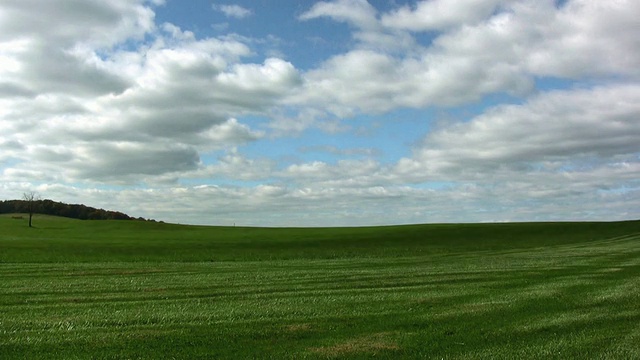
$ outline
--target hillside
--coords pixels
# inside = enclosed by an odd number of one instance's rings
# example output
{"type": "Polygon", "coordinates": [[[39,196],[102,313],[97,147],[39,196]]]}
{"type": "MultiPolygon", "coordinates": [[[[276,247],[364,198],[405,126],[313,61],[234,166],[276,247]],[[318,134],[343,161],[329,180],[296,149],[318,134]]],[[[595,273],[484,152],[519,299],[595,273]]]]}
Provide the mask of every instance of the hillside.
{"type": "Polygon", "coordinates": [[[640,246],[640,222],[449,224],[345,228],[266,228],[191,226],[142,221],[87,221],[40,215],[35,227],[26,227],[24,219],[0,216],[0,359],[233,359],[266,358],[291,359],[586,359],[619,359],[640,358],[640,246]]]}
{"type": "Polygon", "coordinates": [[[525,251],[537,248],[576,244],[640,233],[640,221],[612,222],[547,223],[467,224],[435,224],[342,228],[272,228],[193,226],[155,222],[125,221],[77,221],[61,218],[40,218],[33,229],[14,219],[0,217],[4,238],[0,238],[0,262],[135,261],[252,261],[271,260],[361,258],[451,255],[456,253],[525,251]]]}
{"type": "MultiPolygon", "coordinates": [[[[118,211],[114,211],[95,208],[80,204],[68,204],[45,199],[47,200],[39,200],[35,201],[35,205],[34,212],[40,214],[58,216],[83,220],[145,220],[140,218],[137,219],[118,211]]],[[[27,212],[28,206],[28,202],[24,200],[8,200],[4,201],[0,201],[0,214],[20,213],[27,212]]]]}

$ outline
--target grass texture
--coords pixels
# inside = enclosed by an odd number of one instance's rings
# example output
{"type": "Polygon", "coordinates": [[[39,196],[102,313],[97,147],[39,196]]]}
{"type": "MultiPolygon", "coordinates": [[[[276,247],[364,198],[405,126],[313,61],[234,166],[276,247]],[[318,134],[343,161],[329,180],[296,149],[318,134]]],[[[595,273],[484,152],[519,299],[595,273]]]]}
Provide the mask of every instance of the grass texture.
{"type": "Polygon", "coordinates": [[[0,216],[0,359],[233,359],[244,358],[323,359],[405,358],[410,359],[585,359],[640,358],[640,222],[419,225],[393,227],[293,229],[201,227],[130,221],[82,221],[39,216],[34,219],[35,228],[27,228],[24,220],[0,216]]]}

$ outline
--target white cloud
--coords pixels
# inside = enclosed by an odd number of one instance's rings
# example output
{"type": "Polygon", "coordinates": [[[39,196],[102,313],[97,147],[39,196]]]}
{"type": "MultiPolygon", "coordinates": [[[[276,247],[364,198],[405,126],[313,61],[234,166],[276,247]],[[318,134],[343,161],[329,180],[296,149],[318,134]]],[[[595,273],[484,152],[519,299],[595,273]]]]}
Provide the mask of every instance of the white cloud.
{"type": "Polygon", "coordinates": [[[354,114],[383,112],[399,107],[453,106],[478,101],[489,94],[506,93],[520,97],[530,94],[534,89],[536,79],[548,76],[570,79],[619,77],[624,76],[639,77],[640,45],[637,35],[640,26],[636,20],[640,13],[640,5],[633,1],[606,2],[573,0],[558,8],[553,1],[478,1],[459,2],[422,1],[413,9],[405,7],[381,15],[381,21],[362,1],[338,1],[318,4],[301,18],[307,20],[323,16],[356,24],[355,39],[360,41],[353,49],[329,58],[320,67],[305,73],[305,91],[292,98],[292,103],[314,104],[339,116],[350,116],[354,114]],[[406,40],[412,31],[423,31],[438,29],[429,43],[418,44],[417,40],[406,40]],[[381,43],[409,44],[405,47],[384,47],[381,43]],[[463,5],[467,12],[453,11],[463,5]]]}
{"type": "MultiPolygon", "coordinates": [[[[294,66],[290,63],[276,58],[267,58],[263,65],[251,64],[239,64],[234,66],[233,71],[221,74],[217,77],[221,85],[235,88],[238,91],[254,92],[264,96],[281,94],[290,92],[294,88],[300,85],[301,81],[298,73],[294,66]]],[[[255,99],[250,100],[255,102],[255,99]]]]}
{"type": "Polygon", "coordinates": [[[217,149],[222,147],[226,148],[230,144],[240,145],[246,143],[258,140],[264,136],[264,132],[252,130],[249,126],[239,123],[237,119],[231,118],[222,123],[212,127],[208,130],[198,134],[200,141],[192,140],[192,143],[199,145],[199,148],[203,150],[217,149]]]}
{"type": "Polygon", "coordinates": [[[338,0],[331,2],[318,2],[309,10],[299,16],[299,20],[309,20],[321,17],[329,17],[337,21],[346,22],[351,24],[361,29],[374,28],[378,27],[378,23],[376,18],[377,10],[365,0],[338,0]]]}
{"type": "Polygon", "coordinates": [[[95,0],[54,0],[43,2],[32,0],[6,2],[0,9],[0,41],[29,38],[38,40],[39,45],[53,42],[64,47],[79,43],[102,47],[106,47],[114,45],[128,39],[138,39],[154,29],[154,12],[144,4],[143,0],[116,0],[107,2],[95,0]],[[40,41],[45,39],[49,41],[40,41]]]}
{"type": "Polygon", "coordinates": [[[130,85],[129,81],[119,73],[105,66],[98,56],[89,56],[80,49],[108,49],[128,39],[139,39],[155,29],[153,12],[139,1],[54,1],[42,3],[31,1],[11,2],[0,7],[0,65],[0,77],[20,93],[29,96],[45,93],[60,93],[80,95],[97,95],[122,92],[130,85]],[[34,15],[34,8],[38,8],[38,14],[47,14],[45,16],[34,15]]]}
{"type": "Polygon", "coordinates": [[[401,159],[392,171],[399,181],[420,184],[435,184],[442,182],[455,189],[471,185],[469,195],[476,199],[473,209],[485,209],[493,220],[543,220],[630,219],[637,218],[635,207],[640,199],[640,182],[638,178],[640,165],[637,141],[640,136],[640,88],[635,85],[620,84],[597,87],[593,89],[578,89],[543,93],[521,105],[507,105],[499,106],[464,123],[455,124],[430,133],[416,149],[413,157],[401,159]]]}
{"type": "Polygon", "coordinates": [[[472,25],[484,20],[491,15],[501,3],[507,2],[507,0],[428,0],[417,2],[416,6],[411,7],[407,5],[383,15],[381,21],[384,26],[391,28],[415,31],[424,31],[443,30],[464,25],[472,25]]]}
{"type": "Polygon", "coordinates": [[[267,158],[255,159],[250,159],[237,152],[237,149],[232,149],[218,158],[216,163],[202,167],[195,172],[183,174],[185,178],[209,180],[210,179],[224,179],[230,181],[263,181],[273,176],[276,169],[276,162],[267,158]]]}
{"type": "Polygon", "coordinates": [[[160,143],[154,146],[146,143],[124,142],[106,142],[95,144],[87,144],[76,149],[74,161],[65,162],[67,169],[71,169],[70,178],[89,179],[100,179],[107,182],[121,183],[133,179],[128,175],[160,175],[168,172],[193,170],[198,166],[199,156],[195,150],[183,145],[174,145],[167,143],[160,143]]]}
{"type": "Polygon", "coordinates": [[[320,103],[324,109],[328,110],[340,116],[348,116],[352,107],[367,111],[385,111],[390,109],[394,106],[393,99],[396,94],[407,94],[406,83],[401,82],[404,74],[397,60],[388,55],[366,50],[355,50],[346,54],[336,56],[330,59],[319,69],[310,71],[305,74],[305,91],[291,98],[294,103],[320,103]]]}
{"type": "Polygon", "coordinates": [[[559,162],[562,168],[579,166],[582,161],[589,160],[596,163],[609,163],[620,157],[635,157],[638,152],[637,140],[640,135],[640,85],[609,85],[592,89],[556,91],[542,94],[521,105],[506,105],[497,107],[467,122],[458,124],[430,133],[416,151],[414,158],[401,160],[400,166],[418,178],[457,176],[464,173],[481,174],[502,169],[535,169],[547,163],[559,162]]]}
{"type": "MultiPolygon", "coordinates": [[[[169,23],[157,24],[149,1],[51,1],[44,3],[29,0],[7,3],[0,10],[0,197],[11,198],[33,188],[52,199],[124,211],[133,215],[178,222],[261,225],[359,225],[405,222],[606,219],[637,217],[640,192],[637,140],[640,136],[639,33],[640,4],[630,0],[604,1],[571,0],[564,2],[521,0],[422,1],[381,13],[365,0],[318,1],[298,18],[305,21],[324,18],[346,23],[353,29],[350,47],[302,73],[292,63],[277,56],[255,61],[257,43],[278,47],[279,38],[253,39],[235,34],[206,38],[169,23]],[[477,106],[480,114],[444,125],[431,124],[428,134],[415,133],[413,139],[423,137],[410,156],[380,163],[378,145],[339,147],[321,137],[340,132],[342,137],[370,125],[365,117],[356,125],[343,118],[406,109],[442,108],[459,105],[477,106]],[[273,144],[299,135],[302,154],[280,155],[243,153],[243,145],[265,139],[273,144]],[[511,94],[514,104],[489,106],[480,102],[485,96],[511,94]],[[545,90],[549,78],[570,84],[563,90],[545,90]],[[33,16],[35,7],[49,16],[33,16]],[[322,133],[304,134],[307,129],[319,129],[322,133]]],[[[238,19],[251,14],[249,9],[215,4],[218,10],[238,19]]]]}
{"type": "Polygon", "coordinates": [[[305,146],[299,149],[300,152],[307,153],[320,152],[324,152],[337,155],[346,156],[360,155],[365,156],[372,156],[379,155],[379,151],[374,148],[346,148],[344,149],[333,146],[326,145],[322,146],[305,146]]]}
{"type": "Polygon", "coordinates": [[[213,7],[214,9],[223,13],[228,17],[230,17],[238,19],[242,19],[252,15],[253,12],[251,10],[238,5],[234,5],[214,4],[213,7]]]}
{"type": "Polygon", "coordinates": [[[52,10],[46,17],[32,16],[33,2],[12,3],[0,10],[0,17],[7,20],[0,23],[0,77],[0,127],[8,153],[2,157],[7,167],[3,173],[13,179],[19,173],[37,182],[51,177],[64,182],[140,183],[199,169],[201,153],[241,145],[258,139],[265,135],[238,120],[238,116],[265,113],[301,83],[299,74],[292,64],[277,58],[266,59],[262,64],[244,63],[243,59],[253,53],[247,45],[231,38],[196,38],[194,34],[171,24],[155,25],[153,11],[142,2],[117,1],[108,3],[88,1],[73,3],[52,1],[43,6],[52,10]],[[11,144],[21,144],[21,152],[11,148],[11,144]]]}
{"type": "MultiPolygon", "coordinates": [[[[123,211],[131,215],[173,222],[201,224],[280,226],[316,226],[321,225],[344,226],[399,223],[556,220],[580,220],[589,219],[612,220],[638,217],[635,206],[640,200],[640,191],[603,191],[586,184],[579,184],[570,191],[562,191],[575,182],[555,175],[545,182],[515,181],[494,186],[465,184],[437,190],[398,186],[365,186],[349,188],[305,186],[289,187],[280,185],[234,186],[161,186],[151,189],[132,188],[120,190],[78,188],[66,185],[40,185],[34,189],[47,197],[70,203],[84,203],[92,206],[123,211]]],[[[0,196],[9,198],[35,188],[31,184],[3,182],[0,186],[0,196]]],[[[612,175],[611,169],[604,168],[605,178],[612,175]]],[[[582,174],[574,174],[578,179],[583,179],[582,174]]],[[[546,176],[540,175],[539,180],[546,176]]]]}
{"type": "Polygon", "coordinates": [[[611,2],[573,0],[558,9],[552,1],[517,1],[505,7],[504,11],[498,13],[487,20],[473,26],[467,26],[442,35],[435,40],[435,46],[441,54],[450,57],[464,57],[482,60],[480,64],[490,61],[512,67],[519,73],[535,76],[552,76],[572,78],[588,76],[624,75],[639,76],[636,64],[640,61],[640,46],[635,34],[640,30],[640,26],[635,20],[640,13],[640,6],[637,2],[624,0],[611,2]]]}

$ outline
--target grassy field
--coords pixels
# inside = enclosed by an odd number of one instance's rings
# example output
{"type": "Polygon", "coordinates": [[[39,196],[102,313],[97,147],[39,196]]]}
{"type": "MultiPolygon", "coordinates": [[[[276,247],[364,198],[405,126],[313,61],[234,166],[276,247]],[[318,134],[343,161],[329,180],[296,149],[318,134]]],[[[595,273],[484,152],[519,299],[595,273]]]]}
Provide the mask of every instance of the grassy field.
{"type": "Polygon", "coordinates": [[[145,222],[83,221],[39,216],[34,219],[35,228],[27,228],[26,219],[0,218],[0,359],[75,359],[348,358],[529,359],[640,358],[640,222],[435,225],[358,228],[289,229],[197,227],[145,222]]]}

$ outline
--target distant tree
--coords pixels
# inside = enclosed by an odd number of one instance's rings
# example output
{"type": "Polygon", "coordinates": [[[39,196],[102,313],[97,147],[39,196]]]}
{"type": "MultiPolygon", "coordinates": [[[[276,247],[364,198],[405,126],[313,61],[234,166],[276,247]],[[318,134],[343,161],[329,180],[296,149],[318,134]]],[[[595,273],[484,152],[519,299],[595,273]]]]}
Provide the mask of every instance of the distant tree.
{"type": "Polygon", "coordinates": [[[32,217],[35,210],[36,204],[36,202],[40,200],[39,196],[36,192],[32,191],[27,192],[23,193],[23,199],[26,203],[27,207],[27,210],[29,214],[29,227],[32,227],[32,217]]]}

